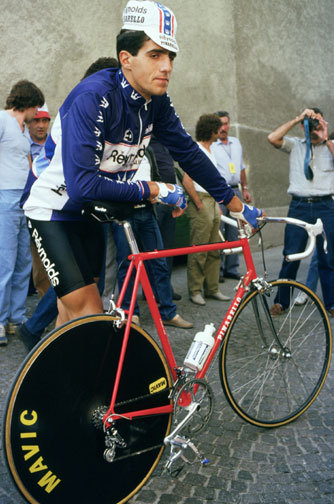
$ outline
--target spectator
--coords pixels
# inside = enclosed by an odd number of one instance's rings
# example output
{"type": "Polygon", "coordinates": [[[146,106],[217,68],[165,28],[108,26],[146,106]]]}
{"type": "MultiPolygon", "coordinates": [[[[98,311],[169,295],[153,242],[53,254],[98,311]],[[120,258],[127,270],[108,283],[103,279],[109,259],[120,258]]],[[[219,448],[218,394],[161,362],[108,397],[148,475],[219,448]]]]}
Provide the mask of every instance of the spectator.
{"type": "MultiPolygon", "coordinates": [[[[318,271],[318,267],[317,252],[315,248],[312,256],[308,271],[305,284],[309,288],[316,293],[319,276],[318,271]]],[[[301,305],[305,304],[308,298],[307,294],[301,291],[297,296],[295,302],[297,305],[301,305]]]]}
{"type": "MultiPolygon", "coordinates": [[[[46,102],[38,111],[35,117],[27,123],[29,131],[31,147],[30,151],[31,155],[32,161],[38,156],[46,140],[49,126],[51,119],[46,102]]],[[[34,288],[33,291],[37,290],[39,297],[43,297],[49,288],[50,284],[47,274],[44,268],[36,249],[36,247],[31,240],[32,270],[32,284],[34,288]]]]}
{"type": "Polygon", "coordinates": [[[28,175],[31,162],[29,134],[25,124],[35,117],[38,108],[44,104],[44,96],[40,89],[34,84],[26,80],[21,80],[13,86],[6,101],[5,110],[0,111],[0,165],[1,169],[0,188],[0,345],[7,345],[6,329],[8,334],[14,334],[17,325],[25,321],[25,303],[28,290],[31,267],[30,239],[24,214],[19,205],[20,200],[28,175]]]}
{"type": "MultiPolygon", "coordinates": [[[[288,192],[292,197],[289,209],[288,216],[312,223],[316,222],[317,218],[321,218],[328,241],[328,255],[323,248],[323,236],[317,236],[317,251],[319,275],[325,307],[331,316],[334,316],[334,203],[333,199],[334,189],[334,144],[328,137],[328,126],[319,108],[308,108],[291,120],[275,129],[268,137],[269,142],[275,147],[289,154],[290,172],[290,181],[288,192]],[[286,136],[291,129],[301,123],[305,133],[305,138],[291,137],[286,136]]],[[[305,249],[307,241],[307,234],[303,229],[287,224],[285,231],[283,255],[298,253],[305,249]]],[[[281,289],[271,309],[272,315],[281,315],[290,304],[285,290],[281,289]]],[[[300,261],[287,262],[284,258],[279,278],[295,279],[299,267],[300,261]]]]}
{"type": "Polygon", "coordinates": [[[31,148],[31,155],[32,161],[38,156],[41,150],[44,145],[47,138],[48,130],[51,118],[46,103],[42,107],[38,108],[37,113],[34,118],[27,123],[29,131],[31,148]]]}
{"type": "MultiPolygon", "coordinates": [[[[238,138],[227,135],[230,128],[230,117],[228,111],[219,111],[215,113],[220,117],[221,125],[218,134],[218,140],[212,144],[211,150],[217,161],[217,167],[220,173],[230,185],[235,193],[240,199],[243,198],[246,203],[251,203],[252,199],[247,186],[246,172],[242,152],[242,147],[238,138]],[[239,188],[240,184],[242,188],[242,194],[239,188]]],[[[220,277],[220,282],[224,282],[224,278],[240,279],[238,271],[239,263],[239,258],[237,254],[231,254],[229,255],[221,254],[220,277]]],[[[238,232],[236,228],[230,225],[221,222],[221,230],[226,240],[230,241],[234,241],[238,239],[238,232]]],[[[230,216],[229,210],[224,205],[220,205],[223,215],[230,216]]]]}
{"type": "Polygon", "coordinates": [[[150,181],[131,181],[143,157],[152,133],[166,146],[175,160],[179,161],[182,168],[186,171],[218,200],[223,202],[241,218],[257,226],[256,217],[263,213],[241,203],[210,161],[184,130],[166,93],[178,47],[175,39],[176,21],[172,11],[152,1],[130,0],[124,11],[124,25],[117,38],[117,53],[122,69],[105,69],[86,78],[73,89],[61,107],[45,145],[48,151],[48,158],[37,157],[35,168],[39,171],[38,179],[30,175],[22,201],[31,234],[43,250],[49,275],[58,297],[58,324],[80,316],[102,312],[103,307],[96,283],[101,267],[104,245],[103,233],[100,227],[85,220],[81,212],[83,205],[90,200],[127,201],[138,203],[147,200],[175,205],[174,215],[181,215],[185,206],[185,197],[178,186],[150,181]],[[141,16],[127,15],[128,10],[141,9],[141,16]]]}
{"type": "MultiPolygon", "coordinates": [[[[187,212],[190,224],[190,245],[194,245],[204,243],[213,243],[219,241],[220,211],[219,206],[214,199],[202,186],[192,180],[189,175],[185,173],[183,179],[183,185],[190,197],[189,206],[187,212]]],[[[206,298],[212,298],[222,301],[226,301],[230,299],[219,291],[219,278],[220,254],[218,250],[193,254],[188,254],[187,270],[189,295],[192,302],[199,305],[205,305],[206,303],[203,297],[203,292],[206,298]]],[[[201,149],[216,166],[216,161],[211,151],[211,145],[218,137],[218,131],[221,125],[219,117],[214,114],[205,114],[200,117],[196,125],[196,138],[201,149]]]]}
{"type": "MultiPolygon", "coordinates": [[[[168,325],[184,329],[193,327],[192,323],[185,320],[176,312],[176,307],[172,300],[172,290],[166,258],[160,258],[145,262],[145,266],[147,270],[155,297],[159,305],[159,310],[165,325],[168,325]]],[[[128,219],[132,227],[140,251],[149,251],[164,248],[160,231],[153,209],[153,205],[149,202],[145,202],[135,206],[133,217],[128,219]]],[[[117,224],[113,224],[113,232],[116,245],[117,259],[119,267],[118,277],[119,289],[122,287],[129,264],[127,257],[130,255],[130,249],[122,227],[117,224]]],[[[157,167],[153,152],[148,146],[144,157],[133,180],[158,180],[157,167]]],[[[133,277],[123,299],[122,309],[128,310],[130,305],[133,282],[133,277]]],[[[139,325],[139,308],[136,302],[133,320],[139,325]]]]}
{"type": "MultiPolygon", "coordinates": [[[[309,288],[316,293],[319,277],[318,267],[317,252],[315,248],[312,256],[307,275],[305,284],[309,288]]],[[[306,293],[300,292],[296,298],[295,303],[298,305],[302,305],[306,303],[308,297],[306,293]]],[[[334,140],[334,132],[331,132],[328,137],[329,139],[334,140]]]]}
{"type": "Polygon", "coordinates": [[[101,57],[96,60],[88,67],[81,80],[82,80],[99,71],[106,68],[117,68],[119,67],[119,63],[117,59],[112,57],[101,57]]]}
{"type": "MultiPolygon", "coordinates": [[[[152,135],[150,143],[158,167],[160,179],[162,182],[176,184],[176,178],[173,158],[171,156],[167,148],[157,141],[155,137],[152,135]]],[[[175,245],[174,240],[175,236],[176,220],[172,215],[173,208],[169,206],[158,203],[155,208],[157,215],[158,223],[162,238],[164,248],[169,249],[174,248],[175,245]]],[[[166,258],[170,278],[171,278],[173,265],[173,256],[166,258]]],[[[173,300],[181,300],[181,295],[175,292],[172,285],[173,295],[173,300]]]]}

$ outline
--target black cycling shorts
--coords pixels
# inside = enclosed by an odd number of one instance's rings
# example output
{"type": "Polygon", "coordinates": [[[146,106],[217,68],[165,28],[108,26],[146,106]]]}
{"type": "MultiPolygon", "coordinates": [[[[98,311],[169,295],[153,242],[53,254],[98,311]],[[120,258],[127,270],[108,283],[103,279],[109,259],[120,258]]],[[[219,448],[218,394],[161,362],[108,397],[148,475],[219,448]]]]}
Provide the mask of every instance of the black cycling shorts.
{"type": "Polygon", "coordinates": [[[86,221],[38,221],[28,218],[27,222],[30,235],[49,277],[50,282],[59,298],[82,287],[94,283],[94,278],[99,277],[103,262],[105,242],[102,224],[86,221]]]}

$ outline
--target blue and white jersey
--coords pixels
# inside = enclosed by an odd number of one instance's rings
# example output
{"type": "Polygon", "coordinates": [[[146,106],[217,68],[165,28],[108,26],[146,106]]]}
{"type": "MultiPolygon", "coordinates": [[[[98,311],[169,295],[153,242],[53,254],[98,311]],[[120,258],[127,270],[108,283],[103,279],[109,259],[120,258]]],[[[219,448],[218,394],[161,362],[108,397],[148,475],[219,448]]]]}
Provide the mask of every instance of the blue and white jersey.
{"type": "Polygon", "coordinates": [[[149,102],[134,90],[119,69],[105,69],[90,76],[79,83],[68,96],[60,109],[48,138],[39,156],[34,161],[22,199],[23,207],[27,216],[37,220],[81,220],[81,208],[85,202],[93,200],[126,201],[138,202],[149,197],[149,189],[146,181],[131,181],[140,164],[153,132],[157,139],[168,148],[172,156],[189,175],[203,186],[219,202],[228,204],[234,194],[205,154],[201,152],[197,145],[183,127],[167,94],[160,96],[153,96],[149,102]]]}

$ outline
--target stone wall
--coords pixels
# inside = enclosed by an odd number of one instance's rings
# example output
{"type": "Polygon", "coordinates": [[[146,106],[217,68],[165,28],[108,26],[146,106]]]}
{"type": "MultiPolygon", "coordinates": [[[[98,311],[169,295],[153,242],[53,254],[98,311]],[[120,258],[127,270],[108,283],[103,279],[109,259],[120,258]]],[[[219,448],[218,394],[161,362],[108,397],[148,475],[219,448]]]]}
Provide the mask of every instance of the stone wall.
{"type": "MultiPolygon", "coordinates": [[[[224,108],[230,112],[232,124],[231,132],[239,137],[243,146],[250,187],[256,205],[266,207],[269,212],[285,212],[289,201],[286,192],[288,181],[288,157],[270,146],[266,139],[268,133],[278,125],[294,117],[308,105],[317,105],[324,110],[327,119],[334,130],[333,94],[334,71],[331,35],[334,19],[334,12],[331,0],[233,0],[209,0],[205,2],[197,0],[169,0],[166,4],[173,9],[178,21],[178,42],[181,50],[175,61],[174,72],[169,90],[176,109],[186,129],[192,134],[199,114],[224,108]]],[[[12,84],[23,77],[32,80],[43,90],[53,118],[60,104],[91,63],[100,56],[115,56],[115,38],[121,26],[121,16],[125,2],[112,0],[88,1],[61,0],[51,3],[44,0],[0,0],[0,45],[1,49],[0,102],[1,108],[12,84]]],[[[292,134],[302,134],[296,127],[292,134]]]]}

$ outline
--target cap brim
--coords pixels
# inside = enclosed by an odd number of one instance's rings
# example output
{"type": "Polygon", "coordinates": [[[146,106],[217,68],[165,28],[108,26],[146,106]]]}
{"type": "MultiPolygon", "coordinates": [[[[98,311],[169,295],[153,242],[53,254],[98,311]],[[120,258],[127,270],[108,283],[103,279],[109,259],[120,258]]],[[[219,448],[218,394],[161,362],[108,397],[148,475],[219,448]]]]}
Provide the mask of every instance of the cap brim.
{"type": "Polygon", "coordinates": [[[145,28],[144,31],[145,32],[147,36],[149,36],[151,40],[161,47],[162,47],[167,50],[177,53],[179,50],[179,48],[175,38],[169,36],[159,32],[159,31],[153,29],[147,28],[145,28]]]}
{"type": "Polygon", "coordinates": [[[34,119],[45,118],[51,119],[51,118],[48,112],[42,111],[38,112],[34,117],[34,119]]]}

